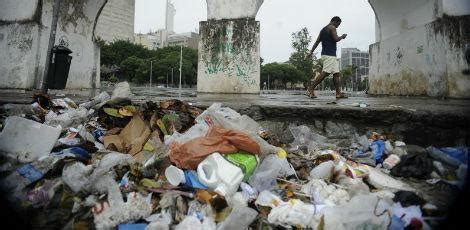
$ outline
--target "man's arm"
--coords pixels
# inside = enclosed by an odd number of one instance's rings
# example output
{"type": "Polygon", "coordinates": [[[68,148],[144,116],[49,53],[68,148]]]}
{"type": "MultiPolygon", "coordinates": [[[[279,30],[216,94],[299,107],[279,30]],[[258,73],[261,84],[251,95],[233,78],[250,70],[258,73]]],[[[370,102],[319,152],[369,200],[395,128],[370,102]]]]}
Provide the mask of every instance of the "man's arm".
{"type": "Polygon", "coordinates": [[[329,31],[332,35],[333,39],[337,42],[338,42],[343,39],[345,39],[347,35],[345,34],[341,35],[343,36],[338,36],[337,33],[336,27],[331,25],[329,26],[328,27],[329,31]]]}
{"type": "Polygon", "coordinates": [[[313,53],[320,43],[321,42],[320,35],[321,34],[319,34],[316,41],[313,46],[311,50],[307,56],[308,58],[312,58],[310,57],[314,54],[313,53]]]}

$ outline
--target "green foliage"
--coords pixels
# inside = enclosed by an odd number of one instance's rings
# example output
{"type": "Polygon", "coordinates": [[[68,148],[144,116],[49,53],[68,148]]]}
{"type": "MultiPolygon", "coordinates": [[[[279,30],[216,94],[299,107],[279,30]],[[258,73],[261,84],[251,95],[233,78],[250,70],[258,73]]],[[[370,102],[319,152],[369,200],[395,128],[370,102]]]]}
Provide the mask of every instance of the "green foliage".
{"type": "Polygon", "coordinates": [[[290,64],[269,63],[261,67],[261,84],[269,81],[270,88],[287,88],[287,83],[291,83],[293,84],[306,81],[306,76],[299,70],[290,64]]]}
{"type": "Polygon", "coordinates": [[[303,28],[297,32],[292,34],[292,47],[294,48],[294,52],[290,55],[289,61],[294,67],[301,71],[304,75],[309,77],[313,76],[313,63],[314,59],[305,58],[309,51],[309,44],[311,43],[312,39],[307,28],[303,28]]]}
{"type": "MultiPolygon", "coordinates": [[[[107,44],[100,39],[96,41],[101,48],[101,64],[106,67],[117,66],[116,73],[120,79],[130,81],[141,84],[149,82],[151,63],[152,61],[152,82],[155,84],[166,84],[166,78],[167,74],[171,77],[172,67],[174,72],[174,81],[175,85],[179,83],[179,76],[180,54],[180,47],[168,47],[156,50],[149,50],[142,46],[134,44],[128,41],[120,40],[107,44]]],[[[183,48],[182,75],[182,83],[192,86],[196,84],[197,78],[197,69],[198,55],[197,50],[189,48],[183,48]]],[[[108,75],[110,73],[101,73],[108,75]]],[[[104,69],[111,69],[109,68],[101,68],[104,69]]]]}
{"type": "Polygon", "coordinates": [[[109,79],[109,81],[113,83],[117,83],[118,82],[118,78],[114,75],[112,75],[109,79]]]}

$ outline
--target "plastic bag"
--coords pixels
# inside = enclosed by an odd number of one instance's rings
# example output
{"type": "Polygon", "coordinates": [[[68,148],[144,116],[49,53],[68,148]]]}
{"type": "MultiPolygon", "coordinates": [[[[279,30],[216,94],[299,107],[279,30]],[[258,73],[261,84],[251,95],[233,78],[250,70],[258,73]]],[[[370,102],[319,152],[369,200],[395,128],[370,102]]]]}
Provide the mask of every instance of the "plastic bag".
{"type": "Polygon", "coordinates": [[[205,124],[200,124],[198,123],[193,126],[189,129],[183,134],[177,133],[179,132],[174,132],[171,136],[167,134],[164,138],[164,141],[166,145],[170,145],[172,143],[176,141],[177,142],[183,144],[195,138],[202,137],[206,135],[209,128],[209,126],[205,124]]]}
{"type": "Polygon", "coordinates": [[[13,116],[6,118],[3,130],[0,134],[0,150],[13,155],[22,163],[32,162],[40,158],[49,154],[54,146],[60,135],[61,129],[42,124],[20,117],[13,116]]]}
{"type": "Polygon", "coordinates": [[[215,103],[202,113],[202,114],[196,118],[196,122],[200,124],[204,124],[205,123],[210,126],[217,125],[229,129],[244,131],[251,134],[257,134],[260,129],[259,124],[249,117],[245,115],[241,115],[234,110],[228,107],[222,107],[222,104],[218,103],[215,103]]]}
{"type": "Polygon", "coordinates": [[[204,230],[203,227],[202,223],[196,217],[192,216],[186,216],[181,223],[176,226],[175,229],[176,230],[204,230]]]}
{"type": "Polygon", "coordinates": [[[309,194],[313,199],[314,197],[313,203],[318,204],[334,205],[338,205],[343,204],[348,202],[350,198],[348,193],[346,190],[334,187],[333,185],[328,185],[322,180],[312,179],[306,184],[302,186],[301,191],[305,194],[309,194]]]}
{"type": "Polygon", "coordinates": [[[167,209],[165,209],[161,211],[161,213],[154,214],[146,218],[145,220],[151,223],[147,226],[146,230],[158,230],[169,229],[169,227],[173,220],[172,219],[171,212],[167,209]]]}
{"type": "Polygon", "coordinates": [[[115,88],[112,93],[109,103],[114,104],[119,103],[123,101],[129,100],[131,96],[131,92],[129,83],[127,82],[119,82],[115,87],[115,88]]]}
{"type": "Polygon", "coordinates": [[[379,200],[375,195],[359,195],[352,198],[351,201],[345,204],[337,206],[326,207],[320,211],[324,214],[324,229],[327,230],[332,229],[336,230],[351,229],[387,229],[387,226],[390,222],[390,217],[386,214],[378,215],[390,209],[390,204],[383,200],[379,200]]]}
{"type": "Polygon", "coordinates": [[[88,109],[94,108],[97,109],[103,105],[99,105],[102,104],[110,99],[110,95],[106,92],[103,92],[96,96],[88,102],[80,104],[79,107],[82,107],[88,109]]]}
{"type": "Polygon", "coordinates": [[[252,176],[249,180],[249,184],[259,192],[271,189],[276,183],[277,177],[284,177],[294,175],[295,171],[291,168],[286,158],[276,155],[271,154],[266,157],[256,169],[252,176]]]}
{"type": "Polygon", "coordinates": [[[132,157],[130,155],[113,152],[112,152],[105,155],[98,164],[96,168],[90,176],[90,182],[93,183],[101,176],[110,171],[110,169],[117,165],[125,165],[132,164],[134,161],[132,157]]]}
{"type": "Polygon", "coordinates": [[[421,210],[419,206],[410,206],[405,208],[399,203],[395,203],[392,208],[392,214],[398,217],[405,222],[405,226],[408,226],[411,222],[412,219],[415,218],[423,222],[422,214],[421,210]]]}
{"type": "Polygon", "coordinates": [[[267,190],[263,190],[259,195],[255,203],[257,205],[274,208],[278,206],[283,202],[278,196],[267,190]]]}
{"type": "Polygon", "coordinates": [[[71,109],[66,111],[65,113],[58,115],[51,111],[46,115],[45,120],[45,124],[56,127],[61,126],[63,131],[68,129],[68,128],[77,126],[85,122],[86,122],[88,114],[88,110],[84,108],[81,108],[77,109],[71,109]]]}
{"type": "Polygon", "coordinates": [[[328,161],[322,163],[313,169],[312,170],[310,173],[310,177],[314,179],[324,179],[328,181],[330,180],[332,175],[334,171],[335,165],[333,161],[328,161]]]}
{"type": "Polygon", "coordinates": [[[223,230],[232,230],[247,229],[250,224],[257,218],[258,212],[248,207],[235,207],[227,218],[219,225],[218,229],[223,230]]]}
{"type": "Polygon", "coordinates": [[[303,228],[311,228],[316,229],[321,216],[315,216],[316,212],[316,206],[312,205],[306,204],[299,200],[290,200],[289,202],[285,202],[278,206],[273,208],[268,216],[269,223],[281,225],[285,227],[295,226],[299,226],[303,228]]]}
{"type": "Polygon", "coordinates": [[[74,193],[77,193],[84,189],[86,189],[90,184],[88,178],[88,177],[92,171],[92,165],[85,166],[83,163],[79,162],[75,162],[74,164],[68,165],[64,167],[62,175],[62,179],[66,185],[70,187],[74,193]]]}

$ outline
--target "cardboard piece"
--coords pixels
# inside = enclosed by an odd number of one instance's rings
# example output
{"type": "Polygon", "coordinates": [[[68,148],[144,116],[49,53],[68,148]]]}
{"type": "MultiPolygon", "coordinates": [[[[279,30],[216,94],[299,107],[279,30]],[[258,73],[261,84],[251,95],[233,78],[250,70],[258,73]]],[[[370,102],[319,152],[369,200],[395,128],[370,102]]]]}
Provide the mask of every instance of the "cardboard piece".
{"type": "Polygon", "coordinates": [[[105,148],[109,150],[116,151],[123,153],[127,153],[133,156],[140,152],[150,136],[151,132],[148,126],[139,114],[136,114],[130,122],[126,126],[119,135],[115,135],[105,136],[103,139],[105,148]]]}

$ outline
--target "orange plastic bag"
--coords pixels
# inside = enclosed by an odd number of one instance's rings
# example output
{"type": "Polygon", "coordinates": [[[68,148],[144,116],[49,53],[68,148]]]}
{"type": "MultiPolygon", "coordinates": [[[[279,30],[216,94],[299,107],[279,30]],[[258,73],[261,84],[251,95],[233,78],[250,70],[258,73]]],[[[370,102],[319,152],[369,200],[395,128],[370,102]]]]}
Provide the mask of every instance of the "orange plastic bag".
{"type": "Polygon", "coordinates": [[[205,137],[196,138],[182,145],[176,142],[173,142],[170,147],[170,160],[178,167],[184,169],[196,169],[199,163],[200,163],[209,155],[215,152],[218,152],[222,154],[227,154],[236,152],[240,150],[259,155],[260,153],[260,146],[246,134],[240,131],[223,129],[223,128],[212,126],[208,131],[205,137]]]}

